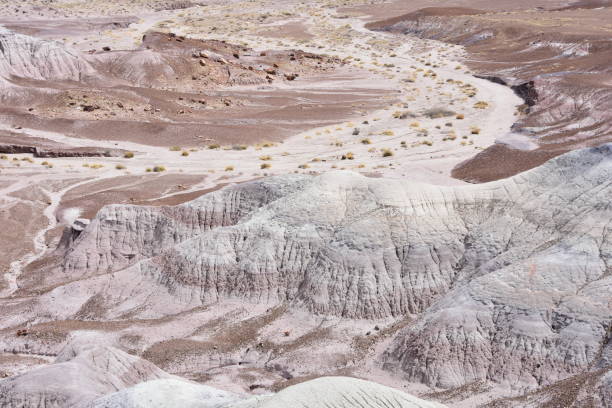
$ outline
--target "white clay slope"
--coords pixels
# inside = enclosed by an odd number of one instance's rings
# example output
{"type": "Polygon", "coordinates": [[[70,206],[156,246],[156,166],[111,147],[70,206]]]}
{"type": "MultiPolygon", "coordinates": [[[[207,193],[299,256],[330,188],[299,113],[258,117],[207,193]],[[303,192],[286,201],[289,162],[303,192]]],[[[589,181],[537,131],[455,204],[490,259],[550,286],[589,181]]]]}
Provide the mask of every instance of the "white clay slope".
{"type": "Polygon", "coordinates": [[[371,408],[444,408],[444,405],[423,400],[394,389],[371,382],[347,377],[323,377],[289,387],[272,396],[255,398],[235,404],[231,404],[226,408],[286,408],[290,407],[311,408],[352,408],[356,407],[371,408]]]}
{"type": "Polygon", "coordinates": [[[357,406],[372,408],[443,408],[440,404],[426,402],[394,389],[363,380],[340,377],[324,377],[289,387],[276,394],[248,398],[171,376],[152,364],[138,357],[132,356],[112,347],[68,345],[55,363],[18,376],[0,381],[0,405],[4,408],[230,408],[280,408],[291,407],[314,408],[347,408],[357,406]]]}
{"type": "Polygon", "coordinates": [[[69,347],[59,356],[54,364],[32,370],[23,374],[0,381],[0,408],[27,408],[31,407],[42,408],[79,407],[96,398],[118,390],[138,384],[144,381],[163,378],[171,378],[171,376],[149,362],[112,347],[92,345],[73,350],[69,347]]]}
{"type": "Polygon", "coordinates": [[[55,319],[70,319],[95,295],[99,318],[112,319],[127,313],[139,318],[154,318],[231,298],[268,305],[283,303],[315,313],[367,319],[418,313],[416,321],[398,334],[384,356],[385,368],[399,377],[441,388],[453,388],[478,381],[491,382],[515,389],[532,389],[583,372],[598,362],[611,323],[612,267],[612,144],[566,154],[538,168],[506,180],[480,185],[450,188],[392,180],[367,178],[350,172],[333,172],[315,176],[286,175],[230,187],[177,207],[145,207],[118,205],[105,207],[66,252],[63,267],[55,273],[81,280],[60,286],[37,299],[33,310],[42,310],[55,319]],[[54,300],[58,298],[67,299],[59,309],[54,300]]]}
{"type": "Polygon", "coordinates": [[[276,394],[254,397],[241,401],[234,395],[205,386],[179,380],[157,380],[143,383],[96,400],[86,408],[172,408],[176,407],[189,408],[286,408],[290,407],[311,408],[351,408],[356,407],[379,408],[444,408],[441,404],[429,402],[388,387],[371,382],[347,377],[323,377],[289,387],[276,394]]]}
{"type": "Polygon", "coordinates": [[[94,401],[86,408],[173,408],[177,407],[186,408],[219,408],[228,407],[228,403],[239,400],[237,396],[214,388],[178,379],[161,379],[145,382],[137,385],[108,395],[94,401]]]}
{"type": "Polygon", "coordinates": [[[0,26],[0,75],[4,80],[8,80],[12,77],[18,77],[36,80],[62,80],[79,81],[94,73],[93,68],[79,55],[78,51],[70,49],[60,42],[48,40],[43,40],[13,32],[0,26]]]}

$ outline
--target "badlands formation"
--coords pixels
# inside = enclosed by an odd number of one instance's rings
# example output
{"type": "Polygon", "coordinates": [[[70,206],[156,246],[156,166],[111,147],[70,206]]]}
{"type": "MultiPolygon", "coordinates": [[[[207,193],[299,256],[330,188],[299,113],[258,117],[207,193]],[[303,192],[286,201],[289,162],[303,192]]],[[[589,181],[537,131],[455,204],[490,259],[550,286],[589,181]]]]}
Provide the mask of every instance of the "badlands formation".
{"type": "Polygon", "coordinates": [[[606,0],[455,0],[322,0],[302,1],[258,0],[0,1],[0,249],[0,408],[112,408],[177,407],[209,408],[488,407],[612,407],[612,168],[610,27],[612,5],[606,0]]]}

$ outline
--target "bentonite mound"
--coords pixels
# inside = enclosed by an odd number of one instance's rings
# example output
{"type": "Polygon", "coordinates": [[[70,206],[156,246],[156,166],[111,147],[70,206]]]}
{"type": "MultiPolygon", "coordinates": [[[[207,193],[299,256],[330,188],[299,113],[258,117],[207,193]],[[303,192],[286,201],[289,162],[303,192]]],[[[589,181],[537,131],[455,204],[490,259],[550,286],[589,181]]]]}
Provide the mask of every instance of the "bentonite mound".
{"type": "Polygon", "coordinates": [[[49,318],[68,319],[82,312],[84,305],[95,305],[95,319],[113,319],[128,314],[134,318],[156,318],[228,298],[273,305],[283,303],[315,313],[367,319],[420,313],[418,320],[398,334],[384,356],[384,368],[408,380],[442,388],[452,388],[476,382],[495,382],[518,392],[536,388],[591,370],[609,368],[610,360],[605,348],[611,332],[612,254],[612,144],[566,154],[538,168],[506,180],[466,187],[438,187],[397,180],[372,179],[348,172],[333,172],[318,176],[288,175],[232,186],[177,207],[145,207],[121,205],[106,206],[66,251],[62,268],[46,276],[49,285],[67,277],[78,281],[60,286],[39,297],[35,309],[45,310],[49,318]],[[72,299],[58,309],[53,298],[72,299]]]}
{"type": "Polygon", "coordinates": [[[15,77],[26,78],[36,80],[62,80],[79,81],[92,74],[94,70],[76,51],[68,49],[65,45],[57,41],[43,40],[10,31],[0,26],[0,76],[5,80],[15,77]]]}
{"type": "Polygon", "coordinates": [[[279,393],[250,398],[241,400],[238,396],[209,387],[180,380],[172,379],[149,381],[93,401],[87,408],[171,408],[175,407],[190,408],[285,408],[292,407],[315,408],[350,408],[357,407],[380,408],[443,408],[443,405],[425,401],[399,391],[372,382],[346,377],[323,377],[286,388],[279,393]]]}
{"type": "Polygon", "coordinates": [[[0,381],[0,406],[6,408],[20,408],[33,407],[46,408],[83,406],[85,402],[118,390],[138,384],[144,381],[172,377],[153,364],[145,360],[112,347],[91,345],[92,346],[82,346],[75,350],[69,347],[57,358],[55,364],[32,370],[23,374],[0,381]]]}
{"type": "Polygon", "coordinates": [[[152,364],[138,357],[132,356],[113,347],[93,346],[68,346],[57,359],[55,363],[18,376],[0,381],[0,405],[4,408],[57,408],[61,407],[88,408],[279,408],[291,407],[318,408],[348,408],[358,406],[373,408],[444,408],[439,404],[425,401],[385,386],[359,379],[340,377],[324,377],[289,387],[277,394],[270,394],[249,398],[171,376],[152,364]]]}
{"type": "Polygon", "coordinates": [[[323,377],[290,387],[274,395],[254,398],[229,406],[233,408],[278,408],[293,407],[316,408],[350,408],[357,407],[380,408],[444,408],[443,405],[422,400],[391,388],[380,385],[375,383],[357,379],[344,377],[323,377]]]}
{"type": "Polygon", "coordinates": [[[214,408],[231,407],[231,403],[239,400],[238,396],[211,387],[173,378],[148,381],[99,398],[89,404],[86,408],[183,408],[214,408]]]}

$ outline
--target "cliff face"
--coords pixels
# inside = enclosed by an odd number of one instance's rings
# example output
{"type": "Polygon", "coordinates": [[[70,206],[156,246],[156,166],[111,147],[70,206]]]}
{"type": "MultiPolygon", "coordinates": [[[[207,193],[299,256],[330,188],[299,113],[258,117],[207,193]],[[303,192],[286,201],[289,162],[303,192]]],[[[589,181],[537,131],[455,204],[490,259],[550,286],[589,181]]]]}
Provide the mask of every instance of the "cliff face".
{"type": "MultiPolygon", "coordinates": [[[[242,299],[253,303],[276,304],[283,302],[314,313],[364,319],[419,314],[417,321],[400,332],[384,356],[385,368],[411,380],[446,389],[478,381],[492,381],[520,388],[536,388],[587,370],[599,361],[612,323],[610,305],[612,258],[612,209],[608,200],[612,195],[612,145],[565,154],[538,168],[506,180],[475,186],[445,188],[393,180],[371,179],[348,172],[335,172],[317,176],[281,176],[225,188],[181,206],[156,208],[129,206],[106,206],[68,249],[61,272],[80,281],[55,288],[48,296],[70,296],[74,305],[55,311],[58,318],[68,318],[96,293],[105,301],[97,301],[98,312],[107,319],[126,313],[143,317],[160,316],[223,299],[242,299]]],[[[39,301],[52,312],[53,307],[43,295],[39,301]]]]}

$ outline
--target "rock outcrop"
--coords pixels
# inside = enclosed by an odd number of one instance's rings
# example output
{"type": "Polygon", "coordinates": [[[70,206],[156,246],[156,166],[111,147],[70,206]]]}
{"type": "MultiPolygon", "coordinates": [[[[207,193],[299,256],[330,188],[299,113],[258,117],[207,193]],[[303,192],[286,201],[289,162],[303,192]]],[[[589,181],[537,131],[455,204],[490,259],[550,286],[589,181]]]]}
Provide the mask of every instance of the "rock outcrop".
{"type": "Polygon", "coordinates": [[[114,319],[127,314],[135,318],[158,318],[227,299],[270,305],[282,303],[317,314],[366,319],[419,315],[415,321],[399,332],[383,357],[385,369],[407,380],[441,388],[452,388],[476,382],[496,383],[518,393],[544,386],[588,371],[594,364],[609,365],[606,349],[611,330],[612,256],[612,144],[570,153],[510,179],[480,185],[440,187],[395,180],[372,179],[348,172],[332,172],[317,176],[285,175],[229,187],[176,207],[145,207],[121,205],[106,206],[66,250],[63,266],[54,273],[77,281],[61,285],[36,299],[36,307],[55,319],[71,319],[86,305],[95,305],[97,318],[114,319]],[[58,308],[56,298],[71,299],[58,308]]]}
{"type": "Polygon", "coordinates": [[[56,41],[44,40],[13,32],[4,28],[0,27],[0,77],[7,81],[12,77],[17,77],[38,80],[58,80],[81,81],[93,73],[93,69],[77,51],[71,50],[64,45],[56,41]]]}

